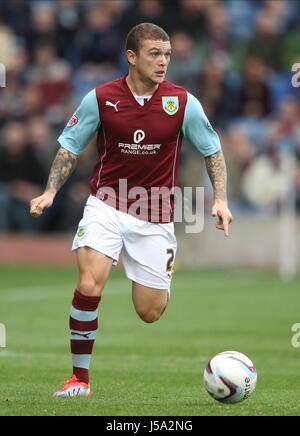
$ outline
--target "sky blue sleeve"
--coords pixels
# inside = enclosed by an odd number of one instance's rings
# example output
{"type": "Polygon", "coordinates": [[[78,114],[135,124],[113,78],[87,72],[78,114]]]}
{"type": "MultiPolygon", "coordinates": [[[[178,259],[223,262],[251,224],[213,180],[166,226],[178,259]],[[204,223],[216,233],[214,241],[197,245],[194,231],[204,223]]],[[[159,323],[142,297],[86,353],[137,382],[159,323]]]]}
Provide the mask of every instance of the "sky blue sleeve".
{"type": "Polygon", "coordinates": [[[94,136],[99,128],[101,124],[95,88],[85,96],[76,111],[71,118],[58,139],[61,146],[76,155],[81,154],[94,136]]]}
{"type": "Polygon", "coordinates": [[[188,93],[187,103],[186,105],[184,119],[182,127],[182,133],[199,151],[205,158],[216,153],[221,150],[220,140],[218,134],[215,132],[205,114],[202,106],[196,97],[188,93]]]}

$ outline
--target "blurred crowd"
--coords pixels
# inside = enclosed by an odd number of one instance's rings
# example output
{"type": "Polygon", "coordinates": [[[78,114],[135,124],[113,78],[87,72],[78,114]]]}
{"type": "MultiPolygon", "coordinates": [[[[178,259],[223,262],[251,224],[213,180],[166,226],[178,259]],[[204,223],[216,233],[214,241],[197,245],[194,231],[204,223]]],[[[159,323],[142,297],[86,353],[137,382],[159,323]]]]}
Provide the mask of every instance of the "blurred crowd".
{"type": "MultiPolygon", "coordinates": [[[[28,213],[28,201],[40,194],[45,186],[50,166],[58,148],[57,137],[85,94],[97,85],[127,74],[127,63],[124,54],[124,40],[131,27],[141,22],[152,22],[161,26],[170,34],[173,51],[167,79],[185,87],[200,100],[211,122],[220,135],[229,171],[229,194],[233,213],[273,214],[280,209],[280,196],[289,194],[291,180],[296,194],[298,211],[300,209],[300,88],[292,86],[292,65],[300,62],[300,0],[26,0],[0,0],[0,63],[6,66],[6,87],[0,88],[0,231],[67,231],[75,229],[89,191],[88,181],[93,167],[95,154],[94,146],[88,147],[71,179],[57,197],[55,204],[40,220],[32,220],[28,213]],[[282,171],[282,158],[287,155],[292,156],[296,165],[292,176],[282,171]]],[[[191,145],[184,144],[179,182],[186,186],[201,186],[207,183],[202,161],[191,145]]]]}

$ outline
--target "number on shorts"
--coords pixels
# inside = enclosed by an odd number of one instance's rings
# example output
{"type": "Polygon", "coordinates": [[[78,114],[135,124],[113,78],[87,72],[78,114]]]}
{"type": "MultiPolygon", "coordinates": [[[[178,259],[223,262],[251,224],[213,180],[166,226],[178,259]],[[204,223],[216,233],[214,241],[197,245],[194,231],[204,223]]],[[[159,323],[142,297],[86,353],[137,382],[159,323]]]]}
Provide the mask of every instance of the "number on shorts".
{"type": "Polygon", "coordinates": [[[175,254],[173,249],[167,249],[167,254],[168,258],[166,270],[168,273],[172,272],[173,268],[173,266],[175,254]]]}

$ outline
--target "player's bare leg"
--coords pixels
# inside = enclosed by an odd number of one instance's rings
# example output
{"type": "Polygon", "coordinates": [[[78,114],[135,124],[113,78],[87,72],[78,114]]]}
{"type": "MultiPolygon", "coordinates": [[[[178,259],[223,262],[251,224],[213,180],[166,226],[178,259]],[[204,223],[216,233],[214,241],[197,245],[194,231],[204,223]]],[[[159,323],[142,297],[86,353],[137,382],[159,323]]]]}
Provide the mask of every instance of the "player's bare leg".
{"type": "Polygon", "coordinates": [[[91,396],[89,381],[89,367],[92,355],[93,347],[98,331],[98,306],[100,302],[102,293],[112,267],[113,260],[105,255],[87,247],[77,249],[77,260],[79,271],[79,276],[76,290],[72,304],[70,318],[71,344],[71,348],[73,364],[73,376],[64,383],[65,387],[53,395],[57,397],[91,396]]]}
{"type": "Polygon", "coordinates": [[[147,323],[152,323],[160,319],[166,308],[169,300],[169,294],[167,290],[160,290],[144,286],[135,282],[132,282],[132,297],[135,309],[141,319],[147,323]]]}
{"type": "Polygon", "coordinates": [[[88,247],[78,248],[76,253],[79,272],[79,276],[77,286],[77,290],[83,295],[90,297],[101,297],[105,285],[112,267],[113,259],[99,252],[88,247]]]}

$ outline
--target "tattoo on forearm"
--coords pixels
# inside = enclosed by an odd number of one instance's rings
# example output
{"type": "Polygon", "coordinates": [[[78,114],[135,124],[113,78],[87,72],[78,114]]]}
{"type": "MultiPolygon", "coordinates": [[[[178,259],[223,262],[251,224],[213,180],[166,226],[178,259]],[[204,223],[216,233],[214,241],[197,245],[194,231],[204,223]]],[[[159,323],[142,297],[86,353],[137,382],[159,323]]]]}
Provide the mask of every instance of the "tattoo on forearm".
{"type": "Polygon", "coordinates": [[[46,190],[55,193],[59,190],[69,177],[74,170],[75,169],[78,158],[77,156],[62,148],[60,148],[54,160],[51,168],[46,190]]]}
{"type": "Polygon", "coordinates": [[[205,158],[207,171],[211,181],[214,190],[215,200],[222,200],[226,201],[227,199],[226,189],[227,183],[227,173],[225,160],[222,151],[219,152],[209,157],[205,158]]]}

